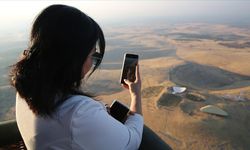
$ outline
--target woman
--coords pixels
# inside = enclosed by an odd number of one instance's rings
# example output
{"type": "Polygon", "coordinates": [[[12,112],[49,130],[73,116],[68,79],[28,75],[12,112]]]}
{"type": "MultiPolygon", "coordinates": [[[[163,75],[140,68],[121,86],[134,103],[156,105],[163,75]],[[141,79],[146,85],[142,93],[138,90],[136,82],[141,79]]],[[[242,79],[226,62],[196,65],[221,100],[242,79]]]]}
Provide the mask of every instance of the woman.
{"type": "Polygon", "coordinates": [[[143,122],[141,107],[141,82],[139,72],[139,68],[137,65],[136,81],[132,82],[126,80],[123,86],[129,90],[131,97],[130,111],[133,112],[128,117],[124,125],[109,115],[105,107],[99,102],[94,100],[80,89],[81,80],[91,75],[100,64],[102,60],[105,50],[105,42],[102,30],[94,20],[79,10],[75,8],[63,5],[51,5],[42,11],[35,20],[32,28],[29,49],[24,51],[24,55],[22,59],[13,66],[11,73],[12,85],[17,89],[16,106],[16,117],[19,129],[26,146],[29,149],[78,149],[107,150],[138,149],[142,138],[143,122]],[[100,46],[98,53],[96,46],[100,46]],[[93,64],[94,64],[92,71],[90,71],[93,64]]]}

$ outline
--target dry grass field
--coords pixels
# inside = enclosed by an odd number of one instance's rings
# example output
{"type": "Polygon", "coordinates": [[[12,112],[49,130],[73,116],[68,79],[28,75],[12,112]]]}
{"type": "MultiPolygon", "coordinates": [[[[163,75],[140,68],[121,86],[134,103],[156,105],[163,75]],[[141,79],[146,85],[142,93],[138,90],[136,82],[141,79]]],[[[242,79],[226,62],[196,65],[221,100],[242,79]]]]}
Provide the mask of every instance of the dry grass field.
{"type": "MultiPolygon", "coordinates": [[[[142,101],[144,120],[146,124],[174,149],[179,150],[195,150],[199,149],[204,150],[243,150],[250,149],[250,58],[250,29],[213,24],[191,23],[171,26],[167,25],[132,27],[126,27],[106,28],[107,45],[107,49],[101,69],[96,72],[87,81],[83,81],[84,85],[83,88],[92,93],[95,93],[97,99],[109,104],[116,98],[129,106],[130,100],[128,91],[122,88],[119,83],[120,71],[124,52],[137,53],[140,55],[140,68],[142,83],[142,101]],[[200,108],[207,105],[214,105],[226,111],[229,115],[224,117],[208,114],[201,112],[200,108]],[[187,87],[187,91],[182,94],[172,94],[169,89],[174,85],[187,87]]],[[[3,100],[1,102],[4,107],[0,113],[0,117],[7,119],[13,117],[14,113],[14,93],[8,92],[13,96],[4,95],[0,95],[3,100]]],[[[6,85],[2,84],[0,88],[1,91],[8,91],[6,85]]]]}
{"type": "MultiPolygon", "coordinates": [[[[168,45],[169,49],[159,48],[159,51],[168,51],[168,55],[164,55],[160,57],[141,59],[140,65],[142,80],[142,96],[143,112],[146,124],[150,127],[165,141],[174,149],[195,149],[209,150],[213,149],[218,150],[224,149],[237,150],[241,150],[250,149],[250,64],[250,48],[247,44],[250,39],[250,30],[222,25],[190,24],[184,24],[168,30],[164,35],[164,29],[161,30],[161,34],[148,41],[145,47],[152,47],[161,41],[165,41],[168,45]],[[214,105],[222,109],[230,115],[225,117],[203,113],[200,108],[207,105],[214,105]],[[187,91],[182,94],[173,94],[168,90],[172,85],[187,86],[187,91]],[[239,44],[245,44],[240,47],[239,44]]],[[[130,100],[128,92],[120,87],[116,84],[119,91],[109,94],[99,95],[98,98],[110,104],[113,99],[117,99],[128,105],[130,100]]],[[[102,72],[117,82],[119,78],[119,69],[113,70],[112,69],[106,70],[101,71],[102,72]]],[[[138,37],[132,40],[139,40],[138,37]]],[[[128,34],[126,38],[131,36],[128,34]]],[[[141,43],[144,41],[142,37],[141,43]]]]}

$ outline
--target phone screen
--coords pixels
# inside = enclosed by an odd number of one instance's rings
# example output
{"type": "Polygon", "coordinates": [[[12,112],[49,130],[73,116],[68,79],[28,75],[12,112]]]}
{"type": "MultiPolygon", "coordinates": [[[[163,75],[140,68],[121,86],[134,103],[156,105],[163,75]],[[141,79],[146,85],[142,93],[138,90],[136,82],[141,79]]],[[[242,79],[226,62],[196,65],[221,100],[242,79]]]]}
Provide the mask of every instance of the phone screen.
{"type": "Polygon", "coordinates": [[[124,105],[120,102],[116,100],[114,100],[110,107],[110,113],[112,117],[113,117],[122,123],[124,123],[126,121],[127,113],[129,112],[129,108],[124,105]]]}
{"type": "Polygon", "coordinates": [[[136,78],[135,74],[136,70],[136,66],[138,62],[138,55],[134,54],[125,54],[123,62],[122,72],[121,76],[120,83],[125,84],[124,79],[126,79],[132,82],[134,82],[136,78]]]}

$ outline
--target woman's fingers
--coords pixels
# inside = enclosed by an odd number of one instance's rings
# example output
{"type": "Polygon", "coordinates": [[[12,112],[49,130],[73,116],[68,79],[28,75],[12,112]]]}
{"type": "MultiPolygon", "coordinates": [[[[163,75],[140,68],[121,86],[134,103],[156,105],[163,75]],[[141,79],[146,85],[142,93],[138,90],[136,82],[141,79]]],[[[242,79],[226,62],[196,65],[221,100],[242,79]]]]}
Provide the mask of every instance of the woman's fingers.
{"type": "Polygon", "coordinates": [[[130,85],[132,82],[127,79],[124,79],[124,81],[126,85],[130,85]]]}
{"type": "Polygon", "coordinates": [[[140,86],[140,81],[141,83],[139,68],[139,64],[136,65],[135,76],[135,81],[133,82],[129,81],[129,78],[125,79],[124,80],[124,84],[122,84],[123,87],[127,89],[129,89],[133,91],[135,88],[135,87],[140,86]]]}
{"type": "Polygon", "coordinates": [[[125,88],[128,89],[129,89],[128,85],[124,84],[121,85],[125,88]]]}
{"type": "Polygon", "coordinates": [[[125,79],[124,78],[124,83],[126,84],[122,84],[123,87],[127,89],[129,89],[129,85],[131,85],[131,82],[129,80],[125,79]]]}
{"type": "Polygon", "coordinates": [[[135,82],[138,82],[140,79],[139,64],[139,62],[136,66],[136,74],[135,72],[136,78],[135,82]]]}

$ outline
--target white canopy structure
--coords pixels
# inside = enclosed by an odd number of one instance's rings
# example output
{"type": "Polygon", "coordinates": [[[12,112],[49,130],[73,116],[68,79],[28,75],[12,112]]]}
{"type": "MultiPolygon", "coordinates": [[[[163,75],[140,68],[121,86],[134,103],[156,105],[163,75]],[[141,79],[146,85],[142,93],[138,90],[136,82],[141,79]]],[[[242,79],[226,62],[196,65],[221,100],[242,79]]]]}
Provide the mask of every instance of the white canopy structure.
{"type": "Polygon", "coordinates": [[[200,107],[200,111],[207,113],[218,115],[223,116],[228,116],[228,113],[221,109],[215,106],[211,105],[206,105],[208,106],[205,106],[201,108],[200,107]]]}
{"type": "Polygon", "coordinates": [[[173,89],[172,94],[177,94],[185,92],[187,88],[185,87],[174,86],[173,88],[172,86],[172,91],[173,89]]]}

